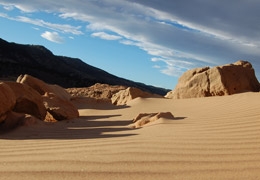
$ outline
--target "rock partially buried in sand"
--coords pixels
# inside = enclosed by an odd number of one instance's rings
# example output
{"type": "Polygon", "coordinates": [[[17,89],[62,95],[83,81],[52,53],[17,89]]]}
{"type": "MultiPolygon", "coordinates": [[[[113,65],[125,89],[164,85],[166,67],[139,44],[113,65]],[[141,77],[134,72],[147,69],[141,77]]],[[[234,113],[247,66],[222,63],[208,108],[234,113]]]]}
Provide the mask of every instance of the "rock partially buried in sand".
{"type": "Polygon", "coordinates": [[[186,72],[180,77],[178,83],[176,87],[172,92],[169,93],[164,97],[176,99],[215,96],[229,95],[239,93],[251,91],[252,92],[257,92],[260,90],[260,86],[255,74],[254,70],[252,66],[249,62],[245,61],[237,61],[236,63],[210,68],[209,67],[199,68],[193,69],[186,72]]]}
{"type": "Polygon", "coordinates": [[[50,114],[57,120],[66,120],[75,118],[79,117],[79,113],[76,107],[69,101],[67,101],[56,96],[55,94],[51,93],[46,93],[44,94],[46,95],[42,96],[45,107],[50,114]]]}
{"type": "Polygon", "coordinates": [[[137,117],[133,119],[133,124],[130,125],[130,127],[134,128],[138,128],[143,126],[147,124],[155,121],[161,118],[170,119],[174,119],[174,117],[171,112],[160,112],[158,113],[140,113],[137,117]]]}
{"type": "Polygon", "coordinates": [[[117,105],[124,105],[128,103],[130,101],[138,97],[146,98],[151,97],[159,97],[159,95],[155,95],[147,92],[145,92],[137,88],[132,87],[128,87],[127,89],[119,91],[119,92],[113,95],[111,99],[112,103],[112,104],[117,105]]]}

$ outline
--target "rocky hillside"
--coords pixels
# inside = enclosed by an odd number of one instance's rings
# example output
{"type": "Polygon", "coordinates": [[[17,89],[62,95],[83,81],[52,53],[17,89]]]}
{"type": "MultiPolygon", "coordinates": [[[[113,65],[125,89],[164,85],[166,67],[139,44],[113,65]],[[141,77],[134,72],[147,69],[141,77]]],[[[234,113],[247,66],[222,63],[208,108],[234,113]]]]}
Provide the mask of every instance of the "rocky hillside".
{"type": "Polygon", "coordinates": [[[132,81],[115,76],[107,72],[87,64],[80,59],[61,56],[57,56],[43,46],[35,45],[25,45],[13,43],[10,43],[0,38],[0,80],[16,80],[20,74],[28,74],[40,79],[48,83],[53,84],[57,84],[65,88],[74,87],[87,87],[98,83],[114,85],[120,85],[139,88],[144,91],[162,95],[165,95],[169,90],[152,86],[146,85],[142,83],[132,81]]]}

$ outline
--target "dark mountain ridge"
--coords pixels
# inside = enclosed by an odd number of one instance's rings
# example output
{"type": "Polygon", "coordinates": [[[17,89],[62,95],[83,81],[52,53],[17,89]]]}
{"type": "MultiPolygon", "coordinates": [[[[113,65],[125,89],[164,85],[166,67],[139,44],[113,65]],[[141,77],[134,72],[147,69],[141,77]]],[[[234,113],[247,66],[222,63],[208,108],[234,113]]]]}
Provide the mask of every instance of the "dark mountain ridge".
{"type": "Polygon", "coordinates": [[[16,80],[17,77],[22,74],[28,74],[40,79],[48,83],[53,84],[57,84],[65,88],[74,87],[87,87],[95,84],[96,83],[100,83],[112,85],[120,85],[134,87],[138,88],[145,91],[161,95],[165,95],[170,90],[166,89],[143,84],[143,83],[131,81],[123,78],[118,77],[98,68],[92,66],[87,64],[81,60],[77,58],[73,58],[62,56],[56,56],[49,50],[43,46],[37,45],[25,45],[14,43],[10,43],[0,38],[0,80],[16,80]]]}

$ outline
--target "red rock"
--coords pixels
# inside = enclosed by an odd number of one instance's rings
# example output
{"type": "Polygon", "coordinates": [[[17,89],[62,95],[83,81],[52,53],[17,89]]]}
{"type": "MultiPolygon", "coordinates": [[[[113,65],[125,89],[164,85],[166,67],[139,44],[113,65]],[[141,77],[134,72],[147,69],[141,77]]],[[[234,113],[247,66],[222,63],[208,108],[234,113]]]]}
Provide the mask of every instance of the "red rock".
{"type": "Polygon", "coordinates": [[[4,121],[5,120],[8,113],[9,112],[14,108],[16,101],[16,97],[13,91],[12,90],[6,83],[0,82],[0,101],[1,99],[0,108],[0,123],[4,121]]]}

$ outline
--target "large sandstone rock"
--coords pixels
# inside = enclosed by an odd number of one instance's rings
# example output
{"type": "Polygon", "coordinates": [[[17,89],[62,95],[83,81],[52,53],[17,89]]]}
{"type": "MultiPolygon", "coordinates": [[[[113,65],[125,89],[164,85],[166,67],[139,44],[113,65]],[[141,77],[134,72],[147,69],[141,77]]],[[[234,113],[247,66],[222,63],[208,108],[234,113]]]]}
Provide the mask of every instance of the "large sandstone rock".
{"type": "Polygon", "coordinates": [[[229,95],[244,92],[250,91],[254,92],[258,92],[260,88],[259,83],[255,75],[254,69],[250,63],[246,61],[237,61],[235,63],[211,68],[207,67],[203,68],[198,68],[190,70],[186,72],[180,77],[177,85],[175,89],[171,92],[166,95],[167,98],[181,99],[182,98],[191,98],[212,96],[216,96],[229,95]]]}
{"type": "Polygon", "coordinates": [[[43,95],[47,92],[56,94],[59,98],[66,100],[70,100],[71,99],[71,95],[64,89],[61,87],[57,85],[50,85],[41,80],[29,75],[25,74],[26,75],[21,75],[17,78],[17,82],[23,84],[25,84],[31,87],[35,90],[42,95],[43,95]]]}
{"type": "Polygon", "coordinates": [[[71,119],[79,117],[79,113],[77,109],[71,102],[71,96],[66,90],[61,87],[57,85],[50,85],[36,78],[29,75],[22,75],[18,77],[17,82],[28,85],[42,95],[43,103],[47,111],[51,114],[54,119],[58,120],[62,120],[71,119]]]}
{"type": "Polygon", "coordinates": [[[57,120],[61,120],[77,118],[80,115],[76,107],[70,101],[71,97],[69,93],[65,90],[59,86],[55,85],[48,85],[42,81],[28,75],[18,77],[17,82],[0,82],[0,97],[1,101],[0,106],[0,131],[2,132],[7,131],[20,125],[28,125],[36,123],[38,119],[44,120],[50,122],[54,122],[57,120]]]}
{"type": "Polygon", "coordinates": [[[124,105],[128,102],[138,97],[146,98],[151,97],[159,97],[159,95],[154,95],[147,92],[145,92],[137,88],[131,87],[126,88],[128,89],[122,90],[112,96],[111,100],[113,104],[118,105],[124,105]]]}
{"type": "Polygon", "coordinates": [[[6,83],[0,82],[0,102],[1,100],[0,107],[0,123],[4,121],[6,119],[8,112],[9,112],[14,108],[16,101],[16,97],[13,91],[12,90],[6,83]]]}
{"type": "Polygon", "coordinates": [[[24,84],[17,83],[13,82],[5,82],[12,90],[14,93],[16,97],[16,101],[13,111],[20,113],[29,114],[34,116],[39,119],[44,120],[47,112],[43,103],[43,101],[41,95],[36,91],[30,87],[24,84]]]}

